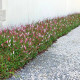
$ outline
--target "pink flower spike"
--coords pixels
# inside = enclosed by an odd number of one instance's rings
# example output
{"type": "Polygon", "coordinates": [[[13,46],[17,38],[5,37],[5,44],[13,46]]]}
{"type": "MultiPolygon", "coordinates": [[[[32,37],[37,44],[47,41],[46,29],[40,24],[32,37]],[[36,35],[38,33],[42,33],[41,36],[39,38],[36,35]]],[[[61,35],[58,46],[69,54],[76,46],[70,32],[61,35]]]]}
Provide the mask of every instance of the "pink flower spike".
{"type": "Polygon", "coordinates": [[[25,43],[28,41],[28,38],[26,38],[25,43]]]}
{"type": "Polygon", "coordinates": [[[13,28],[12,30],[14,33],[15,29],[15,28],[13,28]]]}
{"type": "Polygon", "coordinates": [[[58,22],[54,21],[55,24],[58,24],[56,23],[58,22]]]}
{"type": "Polygon", "coordinates": [[[56,27],[53,28],[56,29],[56,27]]]}
{"type": "Polygon", "coordinates": [[[1,45],[3,48],[3,43],[1,45]]]}
{"type": "Polygon", "coordinates": [[[18,35],[20,36],[18,37],[22,37],[23,33],[18,35]]]}
{"type": "Polygon", "coordinates": [[[21,39],[20,42],[21,43],[24,41],[21,39]]]}
{"type": "Polygon", "coordinates": [[[2,30],[0,30],[0,34],[2,34],[2,30]]]}
{"type": "Polygon", "coordinates": [[[24,53],[28,53],[28,51],[23,51],[24,53]]]}
{"type": "Polygon", "coordinates": [[[31,41],[31,38],[28,40],[31,41]]]}
{"type": "Polygon", "coordinates": [[[26,50],[26,46],[24,46],[25,51],[26,50]]]}
{"type": "Polygon", "coordinates": [[[24,34],[27,36],[27,33],[24,34]]]}
{"type": "Polygon", "coordinates": [[[8,41],[4,42],[7,43],[8,43],[8,41]]]}
{"type": "Polygon", "coordinates": [[[6,33],[6,29],[4,29],[5,34],[6,33]]]}
{"type": "Polygon", "coordinates": [[[32,52],[28,53],[31,54],[31,53],[32,52]]]}

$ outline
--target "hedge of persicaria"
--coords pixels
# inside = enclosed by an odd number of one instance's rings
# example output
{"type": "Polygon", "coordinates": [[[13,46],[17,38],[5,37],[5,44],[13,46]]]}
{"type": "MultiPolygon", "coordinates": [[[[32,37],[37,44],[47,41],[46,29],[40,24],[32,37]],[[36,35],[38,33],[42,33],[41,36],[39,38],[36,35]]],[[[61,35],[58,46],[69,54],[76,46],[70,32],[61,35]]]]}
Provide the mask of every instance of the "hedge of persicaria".
{"type": "Polygon", "coordinates": [[[48,19],[40,22],[40,21],[34,24],[27,25],[25,26],[21,25],[20,27],[14,28],[12,30],[8,29],[0,30],[0,79],[3,79],[8,78],[18,69],[24,66],[25,64],[25,63],[29,62],[29,61],[37,56],[37,54],[48,48],[56,39],[66,34],[73,29],[79,26],[80,24],[80,14],[71,14],[73,15],[69,15],[65,17],[63,17],[51,19],[50,20],[48,19]]]}

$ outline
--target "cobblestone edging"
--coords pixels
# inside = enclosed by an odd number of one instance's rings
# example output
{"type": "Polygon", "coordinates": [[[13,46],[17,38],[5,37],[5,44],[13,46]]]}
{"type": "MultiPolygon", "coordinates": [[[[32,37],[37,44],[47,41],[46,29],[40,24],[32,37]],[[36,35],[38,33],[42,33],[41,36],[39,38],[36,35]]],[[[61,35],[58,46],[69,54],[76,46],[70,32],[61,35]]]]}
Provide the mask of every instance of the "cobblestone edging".
{"type": "Polygon", "coordinates": [[[22,70],[20,71],[15,74],[17,76],[14,76],[8,79],[9,80],[80,80],[80,26],[76,28],[66,35],[58,39],[56,43],[52,44],[52,45],[49,49],[48,47],[48,51],[47,51],[42,54],[37,56],[36,59],[35,59],[26,65],[24,69],[20,69],[22,70]]]}

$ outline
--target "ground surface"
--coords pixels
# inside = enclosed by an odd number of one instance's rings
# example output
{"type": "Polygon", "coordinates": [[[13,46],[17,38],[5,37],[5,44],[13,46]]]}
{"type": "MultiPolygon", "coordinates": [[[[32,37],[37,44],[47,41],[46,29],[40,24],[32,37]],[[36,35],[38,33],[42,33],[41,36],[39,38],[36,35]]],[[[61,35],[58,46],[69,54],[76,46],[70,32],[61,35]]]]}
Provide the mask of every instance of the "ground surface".
{"type": "Polygon", "coordinates": [[[15,74],[17,76],[14,76],[8,79],[9,80],[80,80],[80,26],[76,28],[66,35],[60,38],[55,42],[57,43],[52,44],[52,45],[49,49],[48,47],[48,51],[47,51],[42,54],[37,56],[35,59],[25,66],[25,68],[20,71],[15,74]]]}

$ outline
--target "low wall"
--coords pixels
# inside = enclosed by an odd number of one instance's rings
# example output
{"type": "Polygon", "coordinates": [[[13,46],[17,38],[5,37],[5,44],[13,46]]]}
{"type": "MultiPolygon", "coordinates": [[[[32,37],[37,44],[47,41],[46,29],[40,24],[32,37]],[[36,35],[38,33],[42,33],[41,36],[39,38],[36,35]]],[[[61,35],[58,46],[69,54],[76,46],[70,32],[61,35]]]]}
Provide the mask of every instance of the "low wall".
{"type": "Polygon", "coordinates": [[[5,0],[7,1],[3,0],[3,6],[4,4],[3,9],[7,10],[6,11],[6,20],[3,24],[4,27],[8,26],[12,26],[16,25],[25,24],[23,25],[30,23],[45,19],[46,18],[52,18],[60,16],[65,16],[72,13],[80,12],[80,3],[79,3],[80,1],[78,0],[5,0]],[[5,6],[6,4],[6,8],[5,6]]]}

